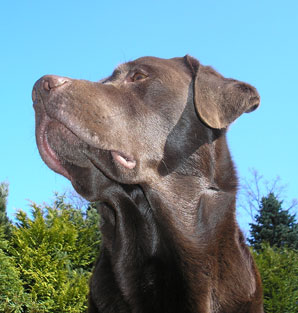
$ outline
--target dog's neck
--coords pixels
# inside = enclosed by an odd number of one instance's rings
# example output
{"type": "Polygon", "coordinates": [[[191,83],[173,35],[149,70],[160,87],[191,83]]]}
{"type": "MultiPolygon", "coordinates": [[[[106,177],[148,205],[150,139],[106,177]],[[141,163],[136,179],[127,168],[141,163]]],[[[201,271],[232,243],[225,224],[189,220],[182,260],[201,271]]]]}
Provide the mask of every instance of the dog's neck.
{"type": "MultiPolygon", "coordinates": [[[[212,143],[212,147],[206,146],[195,152],[189,159],[183,161],[191,163],[193,167],[187,166],[189,171],[185,172],[183,164],[167,175],[155,181],[153,185],[140,186],[136,185],[113,185],[105,189],[107,205],[99,205],[99,211],[103,220],[102,232],[103,236],[102,250],[107,251],[113,265],[113,272],[122,274],[117,279],[117,283],[125,299],[139,299],[143,304],[147,301],[155,302],[159,305],[167,305],[167,312],[201,312],[200,306],[211,305],[212,299],[206,298],[206,304],[195,299],[201,292],[197,281],[206,282],[210,279],[206,273],[210,272],[208,259],[201,257],[210,253],[210,242],[217,242],[212,249],[218,249],[217,245],[233,245],[237,229],[234,215],[235,207],[235,176],[231,160],[217,154],[217,145],[221,145],[221,150],[226,146],[224,137],[212,143]],[[210,164],[205,164],[206,172],[197,170],[201,154],[211,150],[215,159],[210,160],[210,164]],[[225,243],[219,243],[218,238],[218,232],[225,233],[225,243]],[[177,308],[178,303],[189,303],[189,308],[177,308]],[[144,291],[138,288],[140,278],[147,289],[144,291]],[[227,177],[217,176],[224,169],[227,177]],[[196,260],[208,260],[198,265],[196,260]],[[234,183],[224,181],[233,177],[234,183]],[[223,190],[224,183],[230,187],[223,190]],[[175,299],[168,302],[164,299],[175,299]]],[[[134,304],[141,311],[145,313],[142,305],[134,304]]],[[[155,311],[162,312],[159,306],[155,311]]]]}
{"type": "MultiPolygon", "coordinates": [[[[217,136],[216,139],[202,145],[187,159],[182,160],[180,164],[170,173],[162,177],[158,177],[149,185],[144,186],[144,191],[152,209],[156,215],[161,214],[166,215],[169,220],[176,225],[177,231],[181,231],[185,234],[189,233],[192,236],[197,233],[200,216],[201,200],[209,198],[215,200],[222,197],[226,194],[228,198],[235,198],[237,187],[237,179],[233,165],[226,142],[225,133],[222,133],[221,136],[217,136]]],[[[204,204],[211,206],[211,201],[209,204],[204,204]]],[[[231,209],[234,213],[235,208],[231,209]]]]}
{"type": "MultiPolygon", "coordinates": [[[[235,247],[235,239],[240,235],[235,216],[235,203],[237,184],[236,175],[226,142],[225,134],[223,134],[210,143],[201,146],[190,158],[186,160],[170,174],[160,178],[151,186],[144,187],[144,193],[149,203],[157,224],[170,231],[170,237],[168,241],[172,241],[179,259],[184,277],[186,277],[189,293],[195,312],[201,312],[206,306],[210,308],[217,305],[212,298],[206,296],[205,303],[202,303],[200,285],[199,281],[208,283],[214,278],[208,276],[211,271],[209,267],[213,260],[209,260],[206,256],[211,255],[217,257],[218,251],[222,250],[221,260],[226,260],[225,250],[226,246],[235,247]],[[206,260],[200,263],[196,260],[206,260]],[[202,165],[202,160],[207,163],[202,165]]],[[[217,275],[215,270],[213,275],[217,275]]]]}
{"type": "MultiPolygon", "coordinates": [[[[160,223],[187,238],[197,238],[201,228],[208,229],[207,221],[203,221],[204,210],[208,210],[208,215],[214,224],[218,220],[217,215],[221,215],[221,217],[220,221],[224,223],[226,219],[230,219],[234,227],[235,202],[237,186],[237,179],[233,165],[226,142],[225,132],[214,140],[201,146],[187,159],[182,160],[180,165],[178,166],[168,174],[163,176],[156,176],[149,184],[137,185],[127,185],[113,184],[104,191],[106,202],[109,207],[113,209],[115,228],[117,222],[121,222],[124,217],[130,220],[126,207],[131,207],[134,214],[130,212],[130,216],[134,216],[138,215],[150,226],[160,223]],[[225,204],[222,208],[223,203],[231,203],[232,200],[233,204],[228,210],[225,204]],[[218,211],[212,213],[213,206],[218,211]],[[120,199],[114,203],[112,199],[120,199]],[[222,214],[225,214],[226,218],[223,218],[222,214]],[[150,215],[152,219],[146,219],[150,215]],[[114,194],[118,194],[116,198],[114,194]]],[[[100,214],[106,215],[105,211],[100,214]]]]}

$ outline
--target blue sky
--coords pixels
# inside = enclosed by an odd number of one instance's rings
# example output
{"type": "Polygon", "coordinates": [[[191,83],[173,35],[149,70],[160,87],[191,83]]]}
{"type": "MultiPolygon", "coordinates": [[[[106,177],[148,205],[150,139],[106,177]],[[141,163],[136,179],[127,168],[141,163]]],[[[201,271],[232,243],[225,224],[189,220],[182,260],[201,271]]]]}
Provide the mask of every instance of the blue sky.
{"type": "MultiPolygon", "coordinates": [[[[0,36],[1,40],[0,59],[0,86],[1,90],[0,139],[1,154],[0,171],[0,181],[9,181],[10,193],[8,200],[8,213],[12,218],[17,209],[30,210],[28,198],[36,203],[51,202],[54,190],[62,192],[70,187],[70,182],[51,171],[41,160],[35,143],[34,126],[34,115],[31,98],[32,85],[43,74],[53,74],[91,80],[97,80],[110,74],[117,64],[142,56],[149,55],[167,58],[189,54],[193,55],[206,65],[211,65],[224,75],[248,82],[257,88],[261,96],[261,107],[253,113],[242,116],[231,126],[228,137],[230,148],[240,177],[249,177],[249,168],[255,168],[269,180],[279,175],[288,186],[286,194],[289,199],[298,197],[298,79],[298,1],[269,1],[265,0],[237,1],[146,1],[64,1],[58,0],[44,1],[17,0],[2,2],[0,6],[0,36]]],[[[249,219],[240,211],[241,226],[246,229],[249,219]]]]}

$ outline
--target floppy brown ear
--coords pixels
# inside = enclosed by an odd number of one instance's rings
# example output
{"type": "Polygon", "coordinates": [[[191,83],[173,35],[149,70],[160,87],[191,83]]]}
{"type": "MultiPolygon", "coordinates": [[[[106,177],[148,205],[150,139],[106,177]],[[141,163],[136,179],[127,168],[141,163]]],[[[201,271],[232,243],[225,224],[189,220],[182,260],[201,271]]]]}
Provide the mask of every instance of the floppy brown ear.
{"type": "Polygon", "coordinates": [[[186,61],[192,70],[194,77],[194,102],[198,113],[203,122],[207,124],[209,127],[219,129],[225,128],[243,113],[248,113],[256,109],[260,103],[260,97],[256,89],[252,86],[246,83],[231,79],[225,78],[210,67],[200,65],[199,61],[190,56],[186,56],[186,61]]]}

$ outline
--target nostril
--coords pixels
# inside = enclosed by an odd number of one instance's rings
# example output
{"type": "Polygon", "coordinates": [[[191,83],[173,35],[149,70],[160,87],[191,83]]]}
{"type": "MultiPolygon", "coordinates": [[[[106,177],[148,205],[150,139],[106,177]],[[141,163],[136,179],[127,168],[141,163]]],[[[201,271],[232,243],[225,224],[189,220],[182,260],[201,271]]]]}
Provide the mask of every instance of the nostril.
{"type": "Polygon", "coordinates": [[[44,90],[49,91],[53,89],[61,86],[68,82],[68,79],[64,77],[56,76],[52,76],[52,75],[50,76],[45,76],[42,81],[42,86],[44,90]]]}
{"type": "Polygon", "coordinates": [[[48,91],[50,91],[51,88],[50,87],[49,81],[48,80],[44,80],[43,83],[43,88],[48,91]]]}
{"type": "Polygon", "coordinates": [[[33,88],[32,93],[32,101],[35,102],[37,98],[35,88],[33,88]]]}

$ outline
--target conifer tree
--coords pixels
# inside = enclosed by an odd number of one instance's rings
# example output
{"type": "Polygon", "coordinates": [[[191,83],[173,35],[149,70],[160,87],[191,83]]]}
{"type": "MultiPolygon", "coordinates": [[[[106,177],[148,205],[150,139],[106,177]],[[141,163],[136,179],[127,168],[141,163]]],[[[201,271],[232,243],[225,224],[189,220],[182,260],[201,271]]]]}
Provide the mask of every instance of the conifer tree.
{"type": "Polygon", "coordinates": [[[3,182],[1,183],[0,184],[0,228],[2,228],[2,231],[6,239],[7,238],[11,235],[11,223],[7,216],[7,211],[6,213],[7,206],[8,188],[8,184],[4,182],[3,182]]]}
{"type": "Polygon", "coordinates": [[[294,249],[298,249],[298,225],[295,221],[295,215],[291,215],[288,210],[282,210],[282,201],[279,201],[275,194],[271,192],[266,197],[262,197],[258,214],[255,217],[255,223],[250,223],[251,231],[251,238],[248,240],[255,250],[261,250],[261,244],[267,242],[270,246],[283,247],[288,247],[294,249]]]}
{"type": "Polygon", "coordinates": [[[29,304],[26,306],[31,308],[29,303],[30,301],[29,297],[25,294],[19,271],[15,265],[14,259],[9,252],[10,248],[10,244],[9,239],[11,240],[12,225],[7,216],[6,211],[6,207],[8,192],[8,183],[0,183],[0,312],[12,312],[19,313],[23,312],[23,307],[24,303],[29,304]]]}
{"type": "Polygon", "coordinates": [[[23,312],[24,306],[25,303],[27,308],[31,308],[31,302],[29,296],[25,294],[22,281],[20,278],[20,272],[16,266],[14,260],[12,256],[8,255],[7,251],[9,247],[9,243],[4,237],[3,231],[2,233],[3,228],[0,228],[0,312],[12,312],[19,313],[23,312]]]}
{"type": "Polygon", "coordinates": [[[24,304],[24,312],[53,313],[69,312],[76,313],[86,312],[88,288],[88,283],[93,263],[98,253],[100,240],[99,229],[99,217],[95,209],[91,207],[86,213],[75,208],[67,202],[64,196],[56,195],[53,206],[39,206],[32,203],[32,217],[28,216],[25,212],[19,211],[16,217],[16,226],[13,228],[10,251],[14,261],[14,266],[24,286],[25,295],[29,297],[29,301],[24,304]]]}

